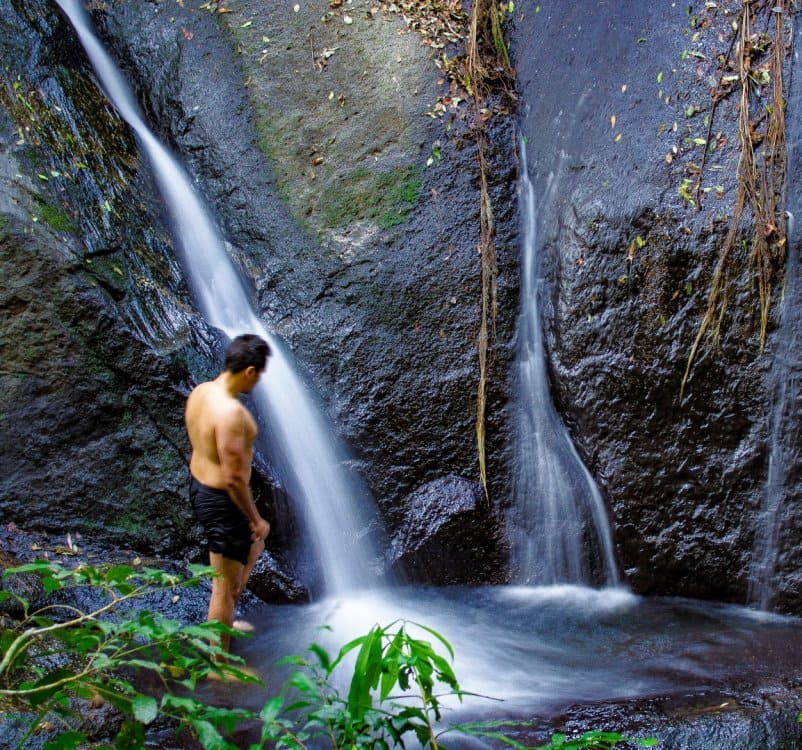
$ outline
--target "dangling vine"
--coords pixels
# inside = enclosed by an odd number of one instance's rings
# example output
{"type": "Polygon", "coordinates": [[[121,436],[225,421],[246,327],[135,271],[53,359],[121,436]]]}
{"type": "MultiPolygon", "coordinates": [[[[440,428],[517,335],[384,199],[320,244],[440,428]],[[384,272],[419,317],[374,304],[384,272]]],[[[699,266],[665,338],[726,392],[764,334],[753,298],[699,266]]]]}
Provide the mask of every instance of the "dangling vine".
{"type": "Polygon", "coordinates": [[[737,61],[740,90],[738,129],[740,147],[735,204],[727,235],[721,249],[711,284],[707,307],[690,352],[680,389],[681,399],[703,337],[712,330],[714,343],[718,341],[727,306],[725,291],[729,275],[738,262],[737,249],[747,250],[746,259],[757,283],[760,318],[760,350],[765,346],[773,289],[782,279],[787,244],[785,210],[787,183],[787,159],[785,125],[785,96],[783,78],[783,65],[790,43],[786,41],[787,8],[785,0],[743,0],[738,25],[737,61]],[[758,34],[754,30],[762,11],[770,15],[765,32],[758,34]],[[747,240],[743,226],[745,209],[751,213],[751,237],[747,240]],[[771,83],[771,102],[760,107],[762,90],[771,83]],[[762,151],[762,159],[758,160],[757,151],[762,151]]]}
{"type": "MultiPolygon", "coordinates": [[[[476,431],[479,472],[486,499],[489,504],[485,440],[487,389],[492,363],[491,349],[495,333],[496,309],[496,261],[494,215],[488,180],[488,144],[487,123],[495,114],[508,113],[506,106],[494,106],[492,102],[502,99],[504,103],[515,101],[514,70],[510,61],[503,29],[504,19],[514,10],[514,2],[494,0],[474,0],[470,18],[462,11],[462,0],[395,0],[385,3],[386,10],[404,12],[408,24],[419,31],[434,48],[442,48],[447,43],[465,42],[465,56],[449,58],[444,52],[438,64],[460,94],[449,98],[453,107],[455,101],[466,101],[471,107],[472,130],[476,143],[480,193],[480,234],[478,248],[480,259],[481,293],[479,329],[477,340],[479,367],[479,381],[477,389],[476,431]]],[[[447,109],[442,96],[429,114],[441,116],[447,109]]]]}
{"type": "Polygon", "coordinates": [[[514,77],[502,31],[502,21],[506,4],[476,0],[473,7],[465,67],[465,76],[472,89],[474,109],[477,152],[480,175],[480,230],[479,253],[481,260],[481,313],[478,341],[479,366],[480,370],[477,397],[476,431],[480,476],[486,498],[489,504],[485,442],[487,386],[491,363],[489,351],[495,332],[497,306],[496,283],[497,271],[493,209],[488,187],[487,144],[486,125],[481,115],[490,94],[488,87],[494,79],[501,80],[502,85],[509,84],[514,77]]]}

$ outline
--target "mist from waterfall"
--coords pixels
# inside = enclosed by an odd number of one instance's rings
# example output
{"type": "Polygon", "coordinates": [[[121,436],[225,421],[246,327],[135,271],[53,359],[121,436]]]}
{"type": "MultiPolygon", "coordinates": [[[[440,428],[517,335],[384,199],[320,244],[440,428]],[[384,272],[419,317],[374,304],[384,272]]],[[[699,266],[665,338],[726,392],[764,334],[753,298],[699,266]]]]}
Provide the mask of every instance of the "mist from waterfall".
{"type": "Polygon", "coordinates": [[[265,376],[252,394],[258,410],[267,423],[271,439],[270,459],[298,510],[319,562],[323,593],[329,596],[376,585],[377,577],[374,569],[378,555],[367,533],[372,500],[359,477],[348,468],[348,455],[315,403],[315,397],[295,371],[281,343],[267,331],[254,312],[247,291],[228,254],[224,240],[183,167],[155,137],[144,120],[132,89],[95,35],[80,0],[57,0],[78,34],[106,94],[123,119],[132,127],[151,165],[155,181],[172,218],[174,242],[197,304],[209,325],[232,337],[242,333],[256,333],[269,342],[272,353],[265,376]]]}
{"type": "Polygon", "coordinates": [[[551,399],[540,310],[545,283],[540,265],[535,190],[528,173],[526,145],[521,143],[520,211],[523,223],[521,310],[518,324],[516,469],[514,480],[514,504],[506,519],[511,548],[511,569],[513,582],[544,585],[562,583],[600,583],[606,586],[619,586],[611,533],[603,500],[596,484],[580,457],[551,399]]]}

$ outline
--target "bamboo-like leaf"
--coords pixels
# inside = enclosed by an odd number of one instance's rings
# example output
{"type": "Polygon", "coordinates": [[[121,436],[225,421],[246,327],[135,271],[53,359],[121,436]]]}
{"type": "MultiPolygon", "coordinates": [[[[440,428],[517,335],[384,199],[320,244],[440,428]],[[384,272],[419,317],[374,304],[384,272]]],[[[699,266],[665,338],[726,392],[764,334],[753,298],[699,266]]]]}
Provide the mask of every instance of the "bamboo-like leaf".
{"type": "Polygon", "coordinates": [[[413,622],[414,625],[427,632],[439,641],[447,650],[452,660],[453,660],[455,655],[452,647],[448,640],[440,633],[432,628],[417,622],[413,622]]]}

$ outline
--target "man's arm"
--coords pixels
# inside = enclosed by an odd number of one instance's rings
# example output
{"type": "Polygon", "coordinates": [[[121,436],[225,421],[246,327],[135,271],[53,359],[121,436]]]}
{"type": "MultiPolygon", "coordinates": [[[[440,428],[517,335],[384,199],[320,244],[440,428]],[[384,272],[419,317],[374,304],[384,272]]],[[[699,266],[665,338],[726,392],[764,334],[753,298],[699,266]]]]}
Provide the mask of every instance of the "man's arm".
{"type": "Polygon", "coordinates": [[[247,433],[245,416],[239,408],[228,409],[216,427],[215,433],[219,460],[229,496],[248,520],[254,535],[264,539],[269,532],[269,525],[260,515],[255,505],[249,485],[251,453],[251,448],[247,433]]]}

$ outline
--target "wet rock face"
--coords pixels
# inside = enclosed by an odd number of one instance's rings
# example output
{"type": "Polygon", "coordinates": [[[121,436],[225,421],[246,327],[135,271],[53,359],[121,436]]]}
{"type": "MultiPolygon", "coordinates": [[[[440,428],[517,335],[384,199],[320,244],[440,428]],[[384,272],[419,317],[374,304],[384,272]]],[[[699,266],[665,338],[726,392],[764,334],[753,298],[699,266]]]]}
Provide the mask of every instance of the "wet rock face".
{"type": "MultiPolygon", "coordinates": [[[[135,85],[150,124],[187,164],[221,225],[265,322],[287,342],[351,448],[393,538],[403,535],[419,489],[453,476],[478,479],[475,430],[479,288],[477,171],[470,122],[458,111],[436,121],[420,111],[440,93],[437,68],[395,18],[366,15],[349,25],[324,2],[300,4],[298,16],[281,4],[242,0],[236,13],[218,14],[188,3],[116,2],[95,9],[93,19],[135,85]],[[397,63],[370,65],[390,37],[397,63]],[[426,165],[437,140],[442,158],[426,165]]],[[[678,190],[698,156],[692,139],[703,135],[707,74],[697,56],[686,56],[688,8],[616,10],[600,2],[591,8],[548,9],[516,19],[514,47],[525,109],[520,120],[536,191],[546,336],[555,401],[609,504],[621,568],[636,591],[744,600],[769,457],[772,362],[778,351],[776,318],[763,355],[757,344],[752,280],[746,272],[732,278],[727,318],[718,350],[705,341],[681,400],[679,388],[734,199],[737,149],[721,147],[706,158],[716,189],[697,213],[678,190]]],[[[183,494],[187,448],[180,419],[185,392],[218,369],[219,341],[194,312],[159,204],[130,133],[97,93],[72,32],[51,4],[34,0],[3,15],[0,44],[23,88],[2,98],[0,225],[4,288],[2,422],[4,515],[18,523],[61,529],[65,522],[113,541],[130,539],[148,549],[203,555],[183,494]],[[20,126],[36,134],[17,145],[20,126]]],[[[490,183],[497,229],[499,305],[488,406],[489,478],[495,509],[510,502],[509,366],[513,351],[518,284],[516,171],[511,123],[491,120],[490,183]]],[[[799,612],[799,453],[790,459],[780,524],[776,607],[799,612]]],[[[714,123],[723,143],[735,144],[733,99],[719,105],[714,123]]],[[[487,581],[503,577],[503,552],[490,553],[479,538],[487,581]]],[[[278,560],[298,536],[289,529],[276,535],[278,560]]],[[[799,409],[788,408],[787,436],[799,435],[799,409]]],[[[487,526],[481,505],[454,510],[487,526]]],[[[719,4],[724,39],[732,8],[719,4]]],[[[284,597],[304,589],[289,577],[284,597]]],[[[258,467],[270,475],[269,456],[258,456],[258,467]]]]}
{"type": "Polygon", "coordinates": [[[176,550],[185,545],[192,521],[184,495],[186,471],[181,437],[166,414],[181,413],[183,397],[173,381],[177,374],[169,362],[129,335],[82,273],[62,267],[56,253],[20,233],[0,236],[0,259],[4,280],[0,304],[6,324],[0,334],[4,355],[0,409],[3,414],[3,446],[0,475],[0,504],[3,520],[27,528],[52,528],[159,552],[176,550]]]}
{"type": "MultiPolygon", "coordinates": [[[[400,499],[420,484],[452,472],[476,478],[475,412],[478,364],[475,342],[479,316],[478,183],[473,142],[464,113],[456,113],[447,138],[441,121],[423,115],[439,94],[437,68],[415,34],[404,34],[400,19],[351,10],[351,25],[322,2],[300,4],[298,14],[281,4],[243,1],[235,14],[216,15],[188,2],[183,9],[156,3],[116,3],[95,16],[98,25],[146,101],[150,119],[198,178],[241,266],[253,283],[255,301],[269,327],[288,342],[300,369],[316,388],[349,445],[391,533],[404,515],[400,499]],[[334,51],[318,66],[309,56],[310,43],[315,52],[334,51]],[[434,142],[440,140],[442,158],[427,166],[434,142]]],[[[497,496],[508,491],[503,446],[508,443],[503,415],[517,285],[515,237],[515,169],[509,122],[497,124],[492,152],[491,187],[495,203],[499,262],[499,311],[488,420],[490,476],[497,496]]]]}
{"type": "MultiPolygon", "coordinates": [[[[326,69],[288,68],[280,45],[291,46],[305,63],[308,40],[290,35],[284,8],[272,3],[242,3],[233,19],[193,4],[123,2],[94,7],[93,20],[133,83],[152,128],[185,162],[215,214],[266,324],[286,340],[351,447],[391,533],[404,517],[402,498],[415,487],[450,473],[476,478],[475,414],[479,288],[477,175],[473,141],[464,111],[451,113],[447,139],[443,122],[423,115],[440,94],[432,53],[394,17],[321,27],[328,3],[304,4],[300,18],[321,33],[319,44],[337,50],[326,69]],[[312,112],[300,129],[284,118],[269,94],[272,85],[297,95],[297,106],[312,112]],[[320,128],[331,173],[309,176],[307,151],[312,126],[320,128]],[[403,60],[390,63],[377,53],[386,37],[403,60]],[[321,89],[337,117],[317,116],[321,89]],[[329,102],[329,83],[354,84],[329,102]],[[271,55],[263,58],[261,37],[272,37],[271,55]],[[442,158],[425,165],[440,138],[442,158]],[[350,75],[364,62],[366,78],[350,75]]],[[[33,391],[13,382],[8,389],[8,418],[3,422],[5,511],[14,522],[55,530],[64,526],[153,549],[202,556],[199,534],[184,501],[186,442],[181,421],[184,398],[192,384],[217,372],[220,341],[198,318],[173,250],[162,207],[129,130],[99,93],[74,33],[54,5],[36,0],[2,18],[8,59],[26,62],[9,73],[42,116],[33,122],[18,97],[3,98],[3,174],[14,191],[1,194],[4,263],[13,287],[5,297],[4,344],[11,341],[9,380],[47,356],[51,366],[33,391]],[[63,211],[62,223],[24,237],[39,198],[63,211]],[[44,320],[48,328],[27,354],[13,340],[20,327],[38,332],[44,320]],[[31,138],[12,148],[17,128],[29,126],[31,138]]],[[[517,284],[510,122],[498,122],[491,155],[499,260],[499,311],[488,407],[489,473],[494,494],[504,494],[506,374],[517,284]]],[[[279,560],[298,537],[290,524],[274,535],[279,560]]],[[[265,514],[276,517],[264,479],[265,514]]],[[[269,456],[259,456],[256,465],[269,478],[269,456]]]]}
{"type": "Polygon", "coordinates": [[[152,192],[131,138],[92,83],[73,41],[51,4],[31,2],[19,11],[10,7],[3,15],[0,39],[15,87],[0,97],[0,125],[3,147],[0,151],[0,267],[2,274],[0,341],[2,349],[0,506],[4,523],[73,535],[148,552],[198,554],[198,535],[185,495],[187,446],[180,419],[191,373],[207,368],[214,344],[185,307],[187,292],[171,261],[166,233],[151,225],[152,192]]]}
{"type": "Polygon", "coordinates": [[[607,704],[591,707],[574,707],[560,717],[555,731],[579,733],[593,729],[615,731],[630,737],[653,737],[659,740],[658,747],[668,750],[692,750],[715,747],[762,748],[769,750],[796,747],[802,740],[802,730],[798,718],[802,703],[797,685],[779,680],[767,679],[759,683],[732,686],[725,690],[710,690],[703,693],[618,704],[607,704]]]}
{"type": "MultiPolygon", "coordinates": [[[[728,306],[717,346],[709,336],[703,341],[682,398],[680,386],[733,208],[738,155],[733,96],[719,103],[712,128],[723,145],[707,155],[705,185],[719,185],[702,195],[701,211],[681,196],[684,182],[702,156],[693,139],[706,128],[712,105],[702,58],[685,53],[690,17],[704,18],[704,8],[664,10],[646,4],[620,12],[601,2],[586,14],[567,7],[529,16],[515,29],[522,100],[532,103],[522,122],[536,194],[540,272],[545,280],[544,317],[554,396],[579,449],[608,499],[621,568],[635,591],[746,601],[753,546],[768,470],[774,372],[779,342],[779,294],[774,296],[774,315],[766,350],[759,352],[756,289],[747,269],[730,275],[726,291],[728,306]],[[536,37],[550,42],[534,47],[527,41],[536,37]]],[[[797,546],[789,538],[802,513],[802,494],[792,483],[793,468],[786,480],[775,607],[796,610],[800,591],[793,574],[797,546]]],[[[714,22],[701,24],[697,52],[709,60],[719,34],[728,39],[727,18],[738,10],[724,3],[714,22]]],[[[785,421],[786,441],[799,430],[785,421]]]]}
{"type": "Polygon", "coordinates": [[[475,584],[489,581],[494,571],[498,577],[504,566],[499,526],[493,519],[489,519],[484,494],[480,484],[455,476],[450,476],[426,484],[410,495],[404,503],[405,517],[390,544],[387,554],[388,569],[411,580],[439,585],[464,584],[475,584]]]}

